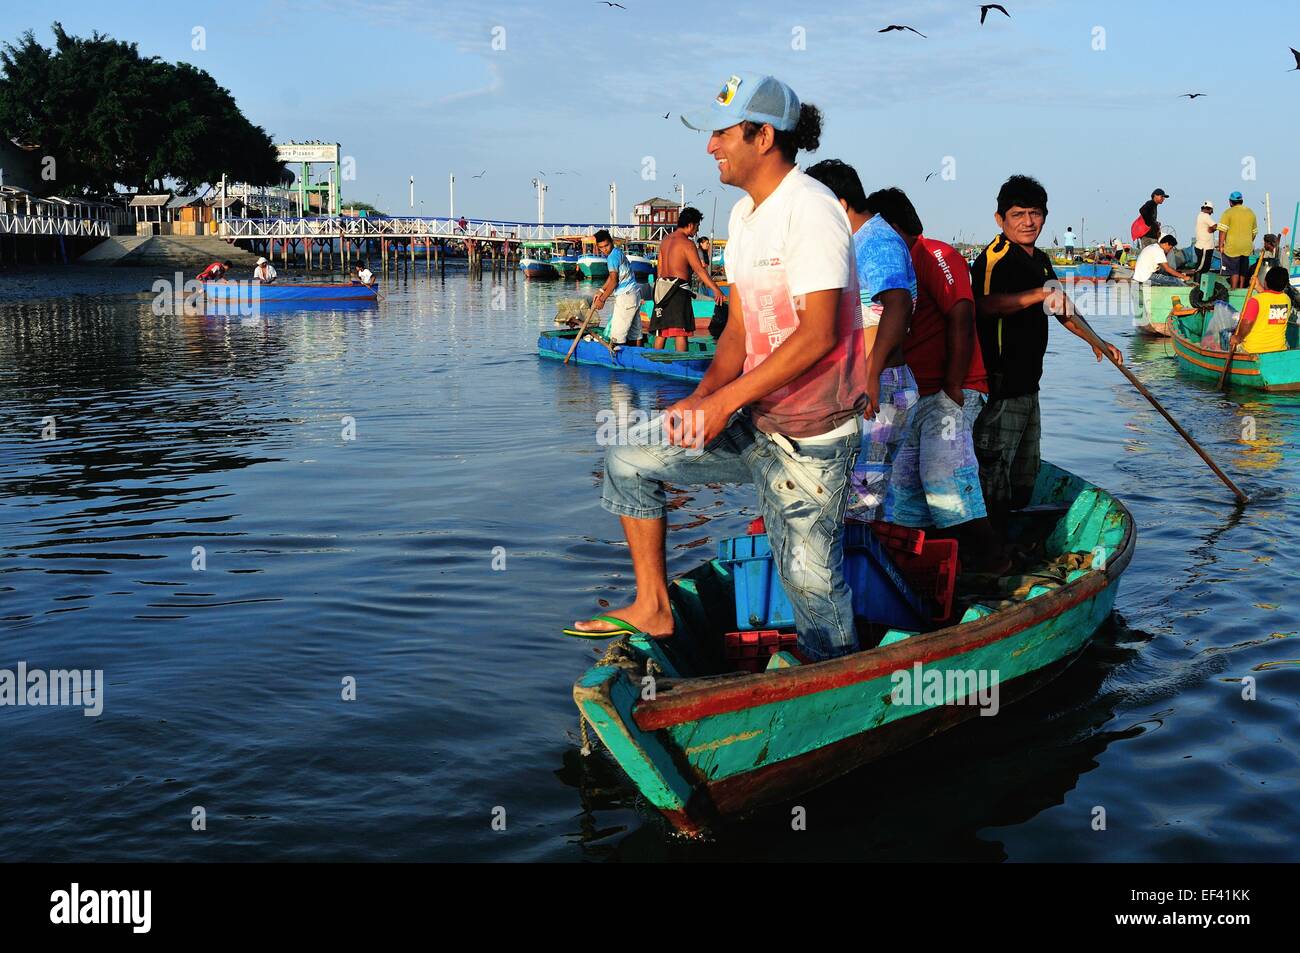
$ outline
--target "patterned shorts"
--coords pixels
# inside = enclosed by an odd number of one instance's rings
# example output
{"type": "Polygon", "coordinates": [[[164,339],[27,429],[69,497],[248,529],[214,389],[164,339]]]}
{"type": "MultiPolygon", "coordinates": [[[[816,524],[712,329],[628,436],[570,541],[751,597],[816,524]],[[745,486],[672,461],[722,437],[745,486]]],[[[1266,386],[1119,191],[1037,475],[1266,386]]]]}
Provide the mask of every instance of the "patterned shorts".
{"type": "Polygon", "coordinates": [[[989,507],[1027,505],[1035,484],[1040,464],[1041,425],[1038,392],[1027,395],[991,400],[979,415],[974,428],[974,444],[986,503],[989,507]]]}
{"type": "Polygon", "coordinates": [[[986,400],[984,393],[966,388],[962,407],[957,406],[943,390],[921,398],[909,416],[903,440],[895,458],[890,479],[885,511],[891,522],[914,528],[949,528],[986,516],[986,511],[973,439],[973,428],[986,400]]]}
{"type": "Polygon", "coordinates": [[[862,447],[849,484],[847,517],[857,521],[890,520],[885,503],[891,469],[907,427],[909,414],[920,398],[914,377],[907,364],[882,370],[880,381],[880,409],[875,418],[863,421],[862,447]]]}

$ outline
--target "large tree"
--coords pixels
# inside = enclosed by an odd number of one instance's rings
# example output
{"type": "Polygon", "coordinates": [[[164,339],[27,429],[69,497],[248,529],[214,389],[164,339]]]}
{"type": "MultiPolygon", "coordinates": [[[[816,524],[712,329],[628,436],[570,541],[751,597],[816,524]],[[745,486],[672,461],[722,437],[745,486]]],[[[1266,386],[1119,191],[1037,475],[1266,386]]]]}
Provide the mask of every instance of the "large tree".
{"type": "Polygon", "coordinates": [[[54,50],[39,45],[30,31],[0,51],[0,132],[55,159],[51,193],[66,195],[112,193],[118,185],[145,191],[160,190],[164,179],[174,180],[182,190],[218,181],[223,172],[231,179],[265,186],[278,182],[282,167],[268,133],[243,116],[230,93],[204,71],[185,63],[169,64],[156,57],[142,57],[136,46],[96,33],[89,38],[70,37],[56,21],[54,50]]]}

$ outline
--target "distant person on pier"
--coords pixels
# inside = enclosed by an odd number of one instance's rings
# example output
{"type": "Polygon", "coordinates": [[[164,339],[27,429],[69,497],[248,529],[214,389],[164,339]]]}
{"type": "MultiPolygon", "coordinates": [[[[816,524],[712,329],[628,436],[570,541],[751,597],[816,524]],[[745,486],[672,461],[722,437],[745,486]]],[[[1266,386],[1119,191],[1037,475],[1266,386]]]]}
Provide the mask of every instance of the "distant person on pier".
{"type": "Polygon", "coordinates": [[[1069,262],[1073,262],[1076,242],[1076,237],[1072,230],[1072,227],[1067,227],[1063,241],[1064,255],[1069,262]]]}
{"type": "Polygon", "coordinates": [[[374,284],[374,275],[365,263],[360,263],[354,266],[354,280],[364,285],[368,286],[374,284]]]}
{"type": "Polygon", "coordinates": [[[197,275],[196,280],[201,281],[219,281],[228,273],[232,266],[230,261],[213,262],[197,275]]]}
{"type": "Polygon", "coordinates": [[[275,269],[265,257],[259,257],[253,272],[253,279],[260,282],[269,284],[274,282],[277,277],[277,273],[275,269]]]}
{"type": "Polygon", "coordinates": [[[692,294],[688,284],[693,273],[712,292],[715,305],[720,308],[726,305],[726,298],[703,264],[693,239],[698,232],[703,213],[692,207],[685,207],[679,214],[676,228],[660,243],[657,275],[654,288],[654,306],[649,331],[656,336],[655,349],[662,349],[667,339],[672,338],[676,352],[685,352],[689,338],[694,332],[695,322],[692,294]]]}
{"type": "Polygon", "coordinates": [[[665,568],[666,482],[676,486],[717,483],[752,484],[771,541],[775,567],[792,606],[801,661],[820,661],[858,650],[851,592],[844,574],[844,517],[848,479],[861,442],[861,414],[870,408],[852,236],[846,216],[830,190],[798,169],[798,153],[819,147],[822,114],[773,76],[739,71],[727,79],[705,108],[682,117],[685,124],[708,135],[706,150],[716,162],[722,182],[744,192],[729,215],[727,267],[732,314],[705,375],[693,392],[625,440],[616,440],[605,455],[602,507],[621,518],[635,574],[636,598],[622,609],[574,624],[565,634],[605,640],[633,630],[661,640],[675,635],[665,568]]]}
{"type": "Polygon", "coordinates": [[[467,219],[462,215],[458,221],[457,225],[459,229],[462,233],[466,233],[468,224],[467,219]]]}
{"type": "Polygon", "coordinates": [[[614,308],[605,330],[606,338],[612,346],[639,344],[641,333],[639,311],[642,298],[640,285],[632,271],[630,262],[625,252],[614,245],[612,237],[608,230],[600,229],[594,236],[598,252],[607,257],[608,275],[604,284],[592,301],[592,311],[597,313],[610,298],[614,298],[614,308]]]}

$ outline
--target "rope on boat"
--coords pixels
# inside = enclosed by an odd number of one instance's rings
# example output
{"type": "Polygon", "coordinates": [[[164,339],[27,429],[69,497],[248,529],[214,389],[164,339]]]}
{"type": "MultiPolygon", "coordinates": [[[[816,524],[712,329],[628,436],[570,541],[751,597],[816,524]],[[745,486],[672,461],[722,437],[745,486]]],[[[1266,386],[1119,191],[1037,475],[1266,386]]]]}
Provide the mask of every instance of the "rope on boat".
{"type": "MultiPolygon", "coordinates": [[[[610,642],[595,666],[612,666],[636,671],[639,667],[638,660],[628,646],[626,637],[621,637],[610,642]]],[[[579,717],[580,721],[581,753],[584,757],[590,756],[594,749],[588,729],[588,721],[584,713],[580,712],[579,717]]],[[[653,675],[651,668],[659,669],[652,660],[647,659],[646,672],[653,675]]]]}

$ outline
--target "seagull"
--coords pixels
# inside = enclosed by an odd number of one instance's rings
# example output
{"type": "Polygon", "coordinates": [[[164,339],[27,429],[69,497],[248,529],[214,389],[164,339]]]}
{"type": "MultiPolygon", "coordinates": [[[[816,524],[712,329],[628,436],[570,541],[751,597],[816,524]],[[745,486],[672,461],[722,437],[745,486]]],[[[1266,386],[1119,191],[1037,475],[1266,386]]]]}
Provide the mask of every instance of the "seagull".
{"type": "Polygon", "coordinates": [[[930,178],[936,174],[937,174],[937,170],[935,171],[930,173],[925,177],[925,181],[928,182],[930,178]]]}
{"type": "Polygon", "coordinates": [[[484,170],[484,171],[478,174],[471,177],[472,178],[476,179],[481,177],[486,174],[486,170],[484,170]]]}
{"type": "Polygon", "coordinates": [[[1001,4],[980,4],[980,24],[983,25],[986,17],[989,10],[996,10],[1008,17],[1011,16],[1001,4]]]}
{"type": "Polygon", "coordinates": [[[1208,94],[1200,93],[1187,93],[1182,95],[1178,98],[1189,98],[1189,100],[1193,100],[1196,98],[1204,96],[1208,94]]]}
{"type": "Polygon", "coordinates": [[[1294,56],[1296,61],[1296,67],[1292,71],[1300,70],[1300,50],[1296,50],[1295,48],[1290,48],[1290,49],[1294,56]]]}
{"type": "Polygon", "coordinates": [[[925,34],[920,33],[919,31],[909,26],[903,25],[889,25],[884,28],[877,31],[879,33],[885,33],[893,31],[899,31],[908,30],[924,38],[926,38],[925,34]]]}
{"type": "Polygon", "coordinates": [[[628,9],[621,4],[615,2],[611,2],[611,0],[598,0],[598,2],[603,2],[608,7],[613,8],[617,8],[625,10],[628,9]]]}
{"type": "Polygon", "coordinates": [[[670,117],[670,113],[665,113],[663,117],[665,119],[671,118],[670,117]]]}

